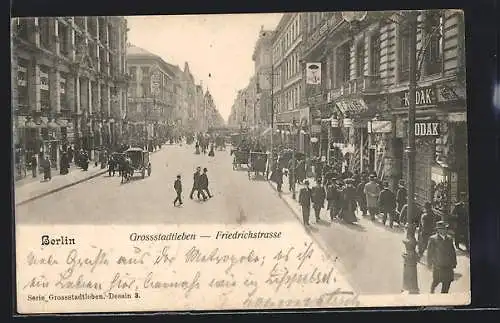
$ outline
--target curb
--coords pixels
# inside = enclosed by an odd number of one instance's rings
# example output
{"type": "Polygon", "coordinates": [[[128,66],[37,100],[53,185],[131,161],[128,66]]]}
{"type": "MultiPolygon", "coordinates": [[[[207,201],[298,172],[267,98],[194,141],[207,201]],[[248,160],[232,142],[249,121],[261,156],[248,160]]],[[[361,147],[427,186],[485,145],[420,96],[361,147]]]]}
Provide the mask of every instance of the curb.
{"type": "MultiPolygon", "coordinates": [[[[20,206],[33,201],[44,197],[60,191],[73,186],[89,180],[102,175],[108,172],[108,169],[103,169],[105,170],[100,171],[82,179],[61,186],[40,194],[41,195],[34,196],[22,201],[15,204],[16,207],[20,206]]],[[[149,154],[153,154],[161,150],[157,150],[151,153],[149,154]]]]}

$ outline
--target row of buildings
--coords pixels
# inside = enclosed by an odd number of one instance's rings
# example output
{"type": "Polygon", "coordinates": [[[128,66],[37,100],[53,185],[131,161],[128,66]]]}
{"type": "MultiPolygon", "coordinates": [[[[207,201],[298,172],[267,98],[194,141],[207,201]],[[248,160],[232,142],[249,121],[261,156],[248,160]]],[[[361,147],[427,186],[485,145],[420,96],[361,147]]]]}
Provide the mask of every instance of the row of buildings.
{"type": "Polygon", "coordinates": [[[180,131],[204,131],[211,125],[219,126],[224,123],[209,92],[196,83],[187,63],[183,69],[167,63],[158,56],[128,44],[126,18],[118,16],[103,16],[99,17],[39,17],[13,19],[11,24],[12,108],[13,141],[15,152],[15,170],[16,178],[26,177],[28,164],[34,155],[38,159],[49,157],[54,168],[59,167],[60,153],[69,146],[86,149],[94,160],[100,148],[114,148],[124,143],[143,142],[170,135],[180,131]]]}
{"type": "MultiPolygon", "coordinates": [[[[280,141],[290,143],[309,157],[320,157],[332,162],[343,160],[351,170],[375,171],[381,179],[389,181],[394,189],[400,179],[406,179],[407,118],[410,64],[409,58],[410,32],[406,11],[345,13],[333,12],[285,13],[274,31],[261,30],[254,55],[255,73],[249,86],[241,91],[233,107],[230,122],[234,125],[245,126],[257,124],[273,125],[274,135],[280,141]],[[257,120],[250,117],[247,110],[257,100],[257,120]],[[248,99],[254,91],[257,82],[257,97],[248,99]]],[[[467,142],[465,76],[465,33],[463,13],[457,10],[423,10],[418,12],[417,37],[417,123],[414,131],[417,138],[416,193],[418,202],[432,201],[437,209],[445,210],[460,192],[467,192],[467,142]]]]}

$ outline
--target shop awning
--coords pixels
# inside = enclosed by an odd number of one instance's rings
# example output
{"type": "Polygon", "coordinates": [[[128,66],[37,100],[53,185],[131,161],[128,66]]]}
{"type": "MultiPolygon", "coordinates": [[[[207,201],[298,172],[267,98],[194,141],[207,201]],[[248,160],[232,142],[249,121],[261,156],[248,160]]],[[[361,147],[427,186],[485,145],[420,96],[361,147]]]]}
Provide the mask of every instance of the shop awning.
{"type": "Polygon", "coordinates": [[[341,99],[336,101],[335,103],[337,107],[343,115],[347,114],[352,116],[361,113],[368,111],[368,107],[363,99],[359,98],[354,98],[352,99],[341,99]]]}

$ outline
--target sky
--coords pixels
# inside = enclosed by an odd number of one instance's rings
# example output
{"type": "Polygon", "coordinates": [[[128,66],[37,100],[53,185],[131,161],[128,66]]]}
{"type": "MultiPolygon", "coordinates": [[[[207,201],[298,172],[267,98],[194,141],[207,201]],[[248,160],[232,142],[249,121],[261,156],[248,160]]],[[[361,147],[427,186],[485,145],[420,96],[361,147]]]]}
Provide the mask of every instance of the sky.
{"type": "Polygon", "coordinates": [[[254,72],[254,64],[252,56],[262,24],[266,30],[274,30],[283,14],[220,14],[218,15],[148,16],[128,16],[127,20],[129,29],[128,40],[131,44],[142,48],[160,56],[167,62],[178,66],[183,70],[186,60],[197,84],[203,83],[204,90],[208,88],[214,99],[217,108],[226,121],[229,115],[238,90],[245,88],[254,72]]]}

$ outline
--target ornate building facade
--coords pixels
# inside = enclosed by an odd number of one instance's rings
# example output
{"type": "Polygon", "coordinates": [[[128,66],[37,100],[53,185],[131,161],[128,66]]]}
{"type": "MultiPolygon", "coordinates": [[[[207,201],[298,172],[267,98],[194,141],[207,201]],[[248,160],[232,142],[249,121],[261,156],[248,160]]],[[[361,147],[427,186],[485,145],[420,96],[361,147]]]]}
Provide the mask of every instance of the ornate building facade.
{"type": "Polygon", "coordinates": [[[70,145],[87,150],[92,158],[99,147],[114,147],[122,142],[123,121],[127,110],[127,96],[128,80],[126,63],[127,24],[124,17],[114,16],[104,17],[62,17],[18,18],[12,20],[12,105],[16,171],[17,177],[24,177],[26,162],[34,156],[39,159],[48,156],[52,162],[53,167],[59,167],[59,158],[61,149],[65,149],[70,145]]]}
{"type": "Polygon", "coordinates": [[[174,105],[176,102],[174,96],[174,80],[175,76],[170,67],[162,58],[143,49],[135,46],[128,46],[127,51],[127,62],[130,79],[128,95],[127,130],[127,138],[130,142],[140,138],[140,143],[150,142],[154,139],[165,140],[172,132],[172,127],[176,118],[174,111],[174,105]]]}

